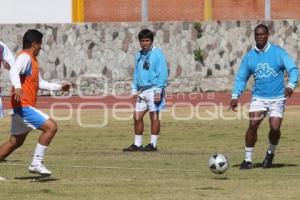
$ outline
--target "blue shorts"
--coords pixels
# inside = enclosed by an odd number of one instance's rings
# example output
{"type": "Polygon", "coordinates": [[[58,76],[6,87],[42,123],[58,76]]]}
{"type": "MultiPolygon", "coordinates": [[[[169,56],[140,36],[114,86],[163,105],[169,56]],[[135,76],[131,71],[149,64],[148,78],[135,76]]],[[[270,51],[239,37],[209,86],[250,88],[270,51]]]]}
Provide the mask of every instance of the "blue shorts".
{"type": "Polygon", "coordinates": [[[11,128],[11,134],[14,135],[20,135],[28,132],[34,129],[37,129],[41,127],[49,118],[49,116],[35,108],[29,106],[27,107],[21,107],[13,109],[12,119],[11,128]]]}

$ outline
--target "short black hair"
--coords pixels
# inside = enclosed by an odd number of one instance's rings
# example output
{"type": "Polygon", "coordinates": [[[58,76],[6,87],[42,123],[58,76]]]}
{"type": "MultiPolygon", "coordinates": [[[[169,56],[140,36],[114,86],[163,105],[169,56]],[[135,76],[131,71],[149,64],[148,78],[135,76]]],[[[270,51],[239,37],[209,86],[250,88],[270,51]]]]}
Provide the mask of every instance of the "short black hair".
{"type": "Polygon", "coordinates": [[[140,40],[142,39],[149,38],[152,42],[154,39],[154,34],[151,30],[147,29],[144,29],[140,31],[138,35],[138,39],[140,40]]]}
{"type": "Polygon", "coordinates": [[[255,27],[254,31],[255,33],[257,29],[260,28],[264,28],[267,34],[268,33],[269,35],[269,30],[268,26],[267,26],[263,24],[260,24],[255,27]]]}
{"type": "Polygon", "coordinates": [[[37,42],[35,43],[40,43],[42,42],[43,34],[39,31],[35,29],[30,29],[28,30],[27,30],[23,37],[23,49],[27,49],[31,47],[32,45],[32,43],[37,42]]]}

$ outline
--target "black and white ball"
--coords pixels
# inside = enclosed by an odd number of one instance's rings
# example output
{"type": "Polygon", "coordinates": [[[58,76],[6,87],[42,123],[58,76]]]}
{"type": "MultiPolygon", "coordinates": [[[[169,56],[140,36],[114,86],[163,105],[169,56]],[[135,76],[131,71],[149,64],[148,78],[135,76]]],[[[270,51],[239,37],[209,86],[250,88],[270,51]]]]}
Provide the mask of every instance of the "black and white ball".
{"type": "Polygon", "coordinates": [[[209,160],[209,169],[214,173],[218,174],[222,174],[228,169],[229,165],[229,161],[227,157],[225,155],[221,154],[215,154],[211,156],[209,160]]]}

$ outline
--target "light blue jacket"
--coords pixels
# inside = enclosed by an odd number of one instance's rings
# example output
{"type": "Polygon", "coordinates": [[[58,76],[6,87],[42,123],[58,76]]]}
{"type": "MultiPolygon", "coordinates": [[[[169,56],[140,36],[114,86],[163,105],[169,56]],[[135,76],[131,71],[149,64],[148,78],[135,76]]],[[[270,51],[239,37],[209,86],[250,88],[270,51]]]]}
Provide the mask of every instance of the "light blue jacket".
{"type": "Polygon", "coordinates": [[[161,49],[154,47],[152,49],[147,52],[144,52],[140,51],[136,54],[135,59],[135,67],[133,75],[132,90],[132,94],[136,94],[140,91],[146,90],[151,88],[155,90],[155,92],[161,93],[163,88],[165,88],[167,83],[168,76],[168,72],[166,59],[161,49]]]}
{"type": "Polygon", "coordinates": [[[232,91],[232,98],[235,99],[239,97],[245,89],[247,81],[252,74],[254,78],[254,84],[252,90],[252,96],[257,98],[264,99],[280,99],[284,98],[285,83],[284,76],[284,72],[286,71],[289,78],[287,86],[293,89],[296,87],[298,80],[298,69],[294,62],[291,58],[286,52],[286,51],[278,46],[268,43],[265,48],[261,52],[259,49],[255,48],[251,50],[246,54],[242,60],[240,67],[235,79],[232,91]]]}

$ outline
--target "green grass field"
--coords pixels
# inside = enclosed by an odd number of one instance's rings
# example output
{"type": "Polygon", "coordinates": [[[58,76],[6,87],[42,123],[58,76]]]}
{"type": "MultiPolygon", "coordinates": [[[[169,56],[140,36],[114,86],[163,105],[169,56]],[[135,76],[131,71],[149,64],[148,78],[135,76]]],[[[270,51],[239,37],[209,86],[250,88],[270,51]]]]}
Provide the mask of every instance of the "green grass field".
{"type": "MultiPolygon", "coordinates": [[[[59,132],[48,150],[45,162],[48,167],[54,174],[48,179],[38,179],[27,171],[39,132],[32,132],[28,137],[24,145],[8,158],[6,162],[0,163],[0,176],[8,179],[0,182],[0,199],[45,200],[72,200],[76,199],[85,200],[94,200],[98,199],[115,200],[139,199],[148,200],[165,200],[234,199],[299,199],[300,191],[299,143],[300,139],[299,115],[300,107],[289,106],[286,111],[286,116],[282,128],[282,136],[274,162],[274,168],[268,169],[261,169],[259,165],[263,159],[268,145],[267,138],[268,126],[267,119],[261,126],[254,156],[255,169],[242,171],[238,167],[244,156],[244,133],[248,123],[247,119],[224,120],[219,117],[213,120],[202,120],[186,108],[176,108],[176,118],[183,118],[176,121],[170,112],[162,113],[162,131],[159,141],[159,152],[151,153],[123,153],[121,149],[131,144],[133,140],[132,127],[133,123],[131,119],[121,121],[114,119],[112,110],[108,110],[107,126],[101,127],[79,127],[76,110],[69,121],[58,121],[59,127],[59,132]],[[208,168],[208,160],[211,155],[217,152],[225,154],[230,158],[230,167],[224,175],[217,175],[210,172],[208,168]],[[189,120],[183,120],[184,117],[189,117],[189,120]]],[[[87,110],[81,112],[79,122],[86,124],[101,124],[103,120],[103,110],[87,110]]],[[[11,119],[7,116],[1,123],[0,141],[2,142],[7,139],[11,119]]],[[[146,124],[144,144],[149,142],[149,129],[148,116],[146,116],[146,124]]],[[[65,117],[69,113],[62,110],[54,111],[56,117],[65,117]]],[[[118,110],[117,116],[130,118],[130,112],[121,112],[125,110],[118,110]]],[[[212,109],[207,107],[197,111],[204,117],[206,110],[212,109]]],[[[236,113],[224,111],[224,115],[228,117],[234,117],[236,113]]]]}

